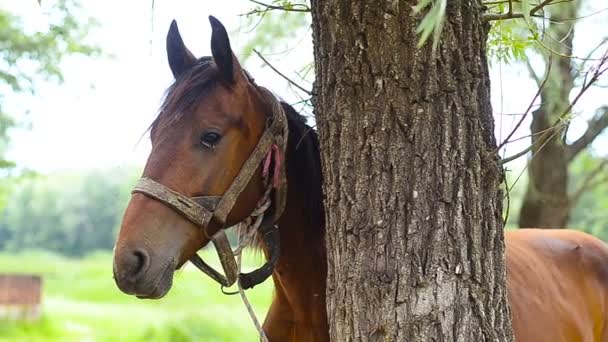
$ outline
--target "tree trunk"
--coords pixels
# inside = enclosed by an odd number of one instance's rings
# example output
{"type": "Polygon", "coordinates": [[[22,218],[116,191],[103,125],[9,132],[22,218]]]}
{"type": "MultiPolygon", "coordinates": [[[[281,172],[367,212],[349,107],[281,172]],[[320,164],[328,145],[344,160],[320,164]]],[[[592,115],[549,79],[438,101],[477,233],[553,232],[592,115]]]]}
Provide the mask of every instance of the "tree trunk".
{"type": "Polygon", "coordinates": [[[564,228],[567,224],[569,217],[570,207],[567,189],[568,183],[568,162],[566,158],[566,152],[565,145],[562,140],[562,134],[556,134],[551,138],[544,138],[540,132],[548,132],[552,134],[548,129],[552,126],[554,122],[547,112],[545,105],[541,103],[540,108],[534,112],[531,126],[533,150],[532,148],[532,157],[528,163],[528,182],[519,217],[519,227],[524,228],[564,228]]]}
{"type": "Polygon", "coordinates": [[[533,112],[531,128],[532,157],[528,164],[528,183],[519,218],[519,226],[523,228],[565,228],[568,222],[571,206],[568,193],[568,146],[564,141],[563,135],[567,127],[567,123],[557,130],[551,128],[560,118],[570,104],[569,97],[574,85],[574,76],[572,70],[571,59],[564,56],[571,56],[575,21],[567,19],[576,17],[581,1],[574,1],[557,5],[551,8],[549,26],[546,33],[548,37],[544,43],[558,54],[552,54],[543,50],[543,56],[547,65],[551,64],[551,69],[548,75],[543,76],[549,78],[541,93],[541,106],[533,112]]]}
{"type": "Polygon", "coordinates": [[[315,0],[312,4],[316,81],[315,113],[321,142],[327,227],[328,274],[327,305],[332,341],[511,341],[512,336],[506,290],[501,191],[499,185],[503,176],[496,153],[485,42],[488,27],[481,19],[482,7],[479,1],[448,0],[445,23],[436,55],[428,45],[418,50],[416,27],[422,18],[411,9],[418,1],[315,0]]]}

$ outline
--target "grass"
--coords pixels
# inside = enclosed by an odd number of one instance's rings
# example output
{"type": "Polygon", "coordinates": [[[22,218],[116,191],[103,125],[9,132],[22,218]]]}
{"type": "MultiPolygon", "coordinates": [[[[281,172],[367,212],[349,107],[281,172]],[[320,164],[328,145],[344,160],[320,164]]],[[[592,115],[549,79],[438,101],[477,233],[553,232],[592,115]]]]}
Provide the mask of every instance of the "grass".
{"type": "MultiPolygon", "coordinates": [[[[118,290],[112,278],[112,255],[107,252],[95,253],[83,259],[73,259],[38,251],[30,251],[17,254],[0,254],[0,272],[36,273],[43,277],[43,311],[41,319],[35,322],[16,322],[0,321],[0,341],[201,341],[257,341],[257,333],[239,296],[226,296],[221,293],[218,285],[201,273],[190,267],[176,274],[173,288],[166,297],[160,300],[140,300],[124,294],[118,290]]],[[[263,320],[271,299],[272,289],[271,280],[247,292],[259,319],[263,320]]],[[[244,260],[244,268],[249,269],[261,263],[260,257],[247,256],[244,260]]],[[[205,259],[215,259],[210,250],[202,253],[205,259]]]]}

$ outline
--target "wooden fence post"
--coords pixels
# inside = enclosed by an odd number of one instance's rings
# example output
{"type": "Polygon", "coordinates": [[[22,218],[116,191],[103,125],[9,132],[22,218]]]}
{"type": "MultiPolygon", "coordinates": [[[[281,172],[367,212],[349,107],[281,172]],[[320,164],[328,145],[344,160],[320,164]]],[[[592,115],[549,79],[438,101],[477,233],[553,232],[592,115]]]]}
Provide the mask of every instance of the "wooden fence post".
{"type": "Polygon", "coordinates": [[[19,274],[0,274],[0,320],[37,320],[40,316],[42,281],[41,277],[37,275],[19,274]]]}

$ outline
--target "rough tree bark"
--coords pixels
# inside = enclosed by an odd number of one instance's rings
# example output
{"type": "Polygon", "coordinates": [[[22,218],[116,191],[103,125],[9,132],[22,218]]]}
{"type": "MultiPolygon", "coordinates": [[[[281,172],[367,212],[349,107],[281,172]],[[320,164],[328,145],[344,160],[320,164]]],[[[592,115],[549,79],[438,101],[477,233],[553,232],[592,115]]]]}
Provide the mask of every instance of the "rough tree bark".
{"type": "Polygon", "coordinates": [[[416,28],[421,18],[411,10],[418,1],[334,0],[312,0],[316,79],[314,104],[322,152],[327,219],[328,278],[327,299],[331,338],[335,341],[512,341],[506,286],[501,193],[499,187],[503,174],[497,162],[485,45],[488,26],[481,19],[482,7],[479,1],[448,0],[445,25],[436,55],[428,45],[418,50],[416,28]]]}

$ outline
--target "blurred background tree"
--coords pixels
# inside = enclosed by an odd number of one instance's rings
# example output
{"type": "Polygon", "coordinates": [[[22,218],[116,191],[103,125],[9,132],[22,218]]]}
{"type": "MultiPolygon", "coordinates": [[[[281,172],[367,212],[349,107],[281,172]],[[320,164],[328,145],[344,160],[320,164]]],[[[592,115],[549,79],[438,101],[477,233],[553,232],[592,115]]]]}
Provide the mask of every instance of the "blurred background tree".
{"type": "MultiPolygon", "coordinates": [[[[79,54],[89,56],[98,56],[101,52],[99,48],[86,43],[86,37],[90,29],[96,25],[96,21],[92,18],[80,15],[80,6],[76,0],[60,0],[52,3],[46,15],[47,20],[44,26],[37,29],[26,28],[19,17],[14,15],[8,11],[0,8],[0,178],[0,216],[5,206],[11,187],[21,179],[31,176],[32,172],[22,170],[16,171],[14,162],[6,159],[5,155],[9,145],[9,128],[18,125],[23,126],[27,124],[26,112],[7,112],[2,105],[6,96],[18,93],[27,93],[32,96],[36,96],[37,84],[43,81],[63,82],[63,77],[60,67],[62,60],[69,55],[79,54]]],[[[0,230],[0,249],[7,244],[8,232],[5,223],[0,230]]]]}
{"type": "Polygon", "coordinates": [[[90,29],[97,24],[93,18],[80,16],[80,6],[76,0],[61,0],[53,2],[48,10],[46,25],[38,30],[25,28],[20,18],[1,8],[0,9],[0,170],[15,167],[14,163],[3,158],[8,146],[8,129],[16,124],[23,123],[25,113],[6,113],[2,106],[3,98],[8,94],[25,92],[35,96],[37,83],[46,80],[62,82],[63,78],[60,66],[61,61],[67,56],[77,54],[92,56],[100,54],[100,48],[86,43],[86,37],[90,29]]]}
{"type": "MultiPolygon", "coordinates": [[[[506,183],[511,197],[507,227],[573,228],[587,231],[606,240],[608,221],[601,213],[607,209],[604,193],[608,190],[608,174],[605,144],[605,129],[608,125],[608,106],[601,95],[601,89],[606,87],[605,72],[608,66],[608,31],[602,25],[590,36],[587,22],[601,16],[607,9],[592,1],[508,1],[488,2],[490,15],[499,20],[492,21],[489,43],[489,56],[494,67],[519,64],[524,66],[537,88],[537,94],[531,98],[526,112],[514,114],[519,116],[516,126],[500,144],[504,147],[526,138],[531,143],[520,152],[504,158],[506,163],[528,157],[523,170],[506,165],[509,171],[506,183]],[[586,103],[601,103],[590,110],[586,103]],[[529,121],[529,131],[521,124],[529,121]],[[595,41],[595,45],[590,46],[587,41],[595,41]]],[[[505,99],[519,95],[516,89],[505,89],[505,99]]],[[[497,124],[502,114],[498,113],[497,124]]]]}
{"type": "MultiPolygon", "coordinates": [[[[48,19],[45,27],[35,30],[24,27],[21,19],[0,7],[0,175],[2,179],[0,183],[0,217],[6,216],[4,211],[11,188],[17,185],[22,179],[32,177],[32,172],[25,171],[14,172],[15,164],[4,157],[9,144],[9,129],[16,125],[25,125],[27,113],[7,113],[2,105],[4,97],[17,93],[28,93],[35,97],[37,84],[42,81],[63,82],[63,77],[59,65],[66,56],[76,54],[95,56],[101,53],[100,48],[85,43],[88,32],[96,23],[93,18],[80,16],[80,5],[74,0],[61,0],[52,3],[46,15],[48,19]]],[[[11,244],[15,247],[23,243],[10,240],[15,236],[15,226],[11,229],[5,219],[0,224],[0,250],[11,244]]],[[[29,202],[22,203],[24,211],[29,209],[29,202]]],[[[28,195],[20,193],[21,197],[28,195]]]]}
{"type": "MultiPolygon", "coordinates": [[[[596,86],[599,79],[608,66],[606,46],[607,37],[584,56],[575,56],[573,45],[576,36],[587,33],[577,29],[583,1],[567,1],[560,4],[548,7],[544,12],[548,19],[545,27],[541,22],[530,22],[539,32],[538,41],[527,54],[526,62],[531,77],[535,80],[539,88],[540,105],[532,111],[531,136],[532,149],[528,164],[528,180],[519,218],[519,227],[563,228],[568,226],[572,210],[578,206],[578,201],[589,189],[575,189],[573,179],[577,177],[572,169],[580,153],[587,150],[587,159],[596,155],[590,148],[593,142],[608,126],[608,102],[596,110],[589,121],[586,129],[571,141],[567,136],[571,122],[579,115],[588,113],[574,113],[573,107],[588,87],[596,86]],[[544,72],[532,66],[530,60],[535,55],[541,57],[544,65],[544,72]]],[[[599,163],[600,169],[592,172],[594,168],[578,171],[594,179],[605,172],[605,163],[599,163]]],[[[598,185],[597,180],[589,179],[598,185]]]]}
{"type": "Polygon", "coordinates": [[[135,170],[112,169],[110,170],[95,170],[87,172],[72,172],[58,173],[47,176],[33,176],[19,182],[13,189],[11,199],[7,204],[0,222],[0,248],[12,252],[28,249],[42,248],[69,256],[81,256],[102,249],[108,250],[112,249],[125,205],[129,197],[132,184],[136,181],[138,174],[135,170]]]}

